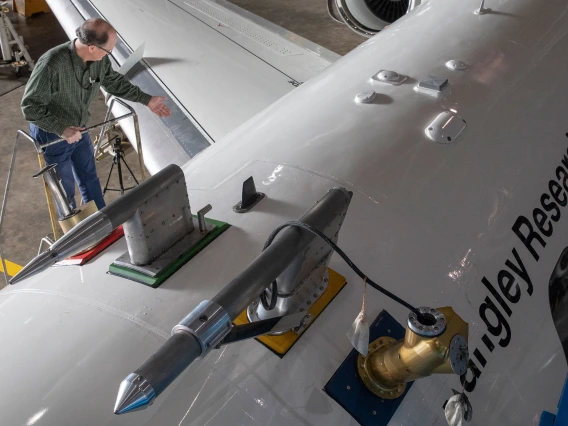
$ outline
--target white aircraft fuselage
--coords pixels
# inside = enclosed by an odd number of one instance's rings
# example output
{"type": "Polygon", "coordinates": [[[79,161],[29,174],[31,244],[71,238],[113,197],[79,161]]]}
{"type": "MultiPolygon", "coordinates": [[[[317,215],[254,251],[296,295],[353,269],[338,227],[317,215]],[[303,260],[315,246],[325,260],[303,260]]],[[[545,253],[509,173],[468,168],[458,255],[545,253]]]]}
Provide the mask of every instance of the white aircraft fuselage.
{"type": "MultiPolygon", "coordinates": [[[[463,385],[474,409],[472,425],[536,425],[542,410],[555,411],[568,369],[565,354],[555,326],[549,301],[549,280],[568,241],[568,128],[567,121],[568,7],[565,1],[487,0],[488,13],[475,14],[479,1],[430,0],[241,125],[183,165],[192,210],[212,204],[210,216],[233,226],[156,290],[106,273],[109,264],[127,249],[123,238],[84,267],[52,268],[0,292],[1,375],[4,384],[0,402],[1,424],[76,425],[349,425],[356,420],[322,390],[352,349],[345,334],[361,308],[362,282],[337,255],[329,266],[347,278],[348,284],[282,359],[254,340],[227,345],[191,365],[148,409],[115,417],[112,409],[120,381],[166,341],[172,327],[201,301],[211,298],[259,254],[268,235],[281,222],[297,219],[332,187],[342,186],[354,193],[337,243],[367,275],[416,306],[451,306],[469,325],[470,367],[463,385]],[[446,144],[427,139],[426,128],[444,110],[465,119],[465,130],[446,144]],[[251,175],[267,198],[245,215],[231,210],[240,198],[242,183],[251,175]],[[449,88],[438,98],[416,91],[415,86],[428,75],[449,79],[449,88]],[[371,77],[383,69],[408,77],[400,86],[371,81],[371,77]],[[372,104],[355,103],[355,96],[373,89],[377,94],[372,104]],[[444,64],[451,59],[465,62],[468,70],[452,71],[444,64]]],[[[388,425],[446,425],[443,403],[463,386],[456,375],[436,375],[416,381],[388,425]]],[[[377,292],[367,289],[366,312],[372,320],[384,309],[404,326],[409,312],[377,292]]],[[[127,7],[144,9],[145,0],[130,0],[127,7]]]]}

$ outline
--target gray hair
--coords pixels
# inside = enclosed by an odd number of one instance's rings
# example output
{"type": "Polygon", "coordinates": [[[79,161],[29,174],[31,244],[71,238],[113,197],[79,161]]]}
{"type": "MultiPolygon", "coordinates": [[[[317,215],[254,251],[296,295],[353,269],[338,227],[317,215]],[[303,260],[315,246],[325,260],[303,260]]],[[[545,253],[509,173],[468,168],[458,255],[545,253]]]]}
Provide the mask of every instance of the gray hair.
{"type": "Polygon", "coordinates": [[[91,45],[104,46],[108,42],[109,36],[109,32],[116,30],[106,21],[99,18],[91,18],[83,23],[76,31],[77,37],[82,44],[87,45],[91,45]]]}

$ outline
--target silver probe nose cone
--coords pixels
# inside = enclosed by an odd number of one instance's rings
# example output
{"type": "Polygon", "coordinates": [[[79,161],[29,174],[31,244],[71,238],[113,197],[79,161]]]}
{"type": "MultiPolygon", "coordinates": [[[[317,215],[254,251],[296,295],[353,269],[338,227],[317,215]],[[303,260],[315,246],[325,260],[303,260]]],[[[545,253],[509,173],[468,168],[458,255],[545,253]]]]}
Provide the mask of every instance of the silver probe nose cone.
{"type": "Polygon", "coordinates": [[[66,234],[54,243],[49,250],[39,255],[28,263],[19,273],[10,280],[10,284],[14,284],[30,276],[41,272],[61,260],[69,256],[74,255],[93,245],[112,232],[113,227],[108,217],[100,211],[98,211],[78,224],[66,234]]]}
{"type": "Polygon", "coordinates": [[[121,414],[134,411],[141,410],[152,404],[153,400],[155,397],[155,393],[150,383],[137,374],[131,373],[121,382],[118,393],[114,409],[114,414],[121,414]]]}
{"type": "Polygon", "coordinates": [[[48,251],[42,253],[33,259],[18,273],[11,279],[9,281],[10,284],[14,284],[24,279],[41,272],[51,266],[57,262],[57,253],[51,250],[46,250],[48,251]]]}

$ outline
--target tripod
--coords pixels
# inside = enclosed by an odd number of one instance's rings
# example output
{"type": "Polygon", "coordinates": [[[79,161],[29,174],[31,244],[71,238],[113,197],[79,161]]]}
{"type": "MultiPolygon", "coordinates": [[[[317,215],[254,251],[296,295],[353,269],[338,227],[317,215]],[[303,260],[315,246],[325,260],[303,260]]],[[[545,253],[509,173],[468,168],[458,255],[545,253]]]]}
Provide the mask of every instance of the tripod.
{"type": "Polygon", "coordinates": [[[125,191],[131,189],[140,184],[135,177],[124,157],[124,151],[121,144],[122,140],[119,136],[115,136],[110,142],[114,141],[112,147],[113,163],[110,170],[105,186],[103,190],[103,197],[106,193],[106,191],[120,191],[123,196],[125,191]],[[132,177],[136,183],[136,185],[131,187],[126,188],[124,187],[121,163],[122,161],[130,173],[132,177]],[[112,172],[115,165],[117,166],[119,182],[119,189],[113,188],[108,187],[112,172]]]}

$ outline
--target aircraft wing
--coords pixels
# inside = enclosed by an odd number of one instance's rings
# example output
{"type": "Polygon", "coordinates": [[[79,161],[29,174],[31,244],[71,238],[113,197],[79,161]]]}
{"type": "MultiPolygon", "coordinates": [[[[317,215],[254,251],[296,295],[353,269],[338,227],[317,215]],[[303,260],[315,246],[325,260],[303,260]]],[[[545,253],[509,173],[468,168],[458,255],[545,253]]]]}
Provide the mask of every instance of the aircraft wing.
{"type": "Polygon", "coordinates": [[[162,94],[170,97],[174,112],[171,118],[163,120],[155,117],[144,108],[137,108],[142,125],[141,131],[147,168],[153,173],[171,163],[182,164],[212,143],[218,140],[295,88],[323,70],[340,56],[224,1],[202,0],[129,0],[120,2],[108,0],[50,0],[49,4],[71,40],[74,36],[75,30],[84,20],[94,17],[102,17],[111,23],[121,35],[113,56],[117,70],[139,45],[145,44],[144,62],[142,67],[134,68],[127,74],[132,81],[150,94],[162,94]]]}

